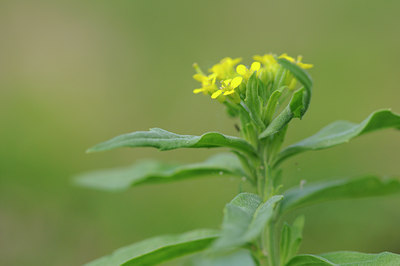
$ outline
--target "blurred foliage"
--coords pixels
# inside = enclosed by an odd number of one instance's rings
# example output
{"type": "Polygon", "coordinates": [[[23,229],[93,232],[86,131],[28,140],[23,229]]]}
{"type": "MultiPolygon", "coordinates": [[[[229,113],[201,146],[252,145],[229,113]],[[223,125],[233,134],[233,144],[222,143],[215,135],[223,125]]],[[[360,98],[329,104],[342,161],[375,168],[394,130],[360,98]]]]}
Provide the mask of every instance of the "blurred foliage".
{"type": "MultiPolygon", "coordinates": [[[[236,135],[233,122],[225,117],[223,107],[205,97],[194,96],[191,91],[198,84],[191,78],[194,72],[191,66],[194,61],[208,67],[224,56],[249,58],[253,54],[268,52],[302,54],[316,66],[311,72],[315,82],[313,98],[309,111],[302,121],[294,121],[287,143],[291,143],[315,132],[333,120],[342,119],[358,122],[374,110],[390,106],[395,112],[400,112],[400,77],[397,72],[400,56],[399,1],[316,1],[175,1],[5,1],[0,2],[0,140],[0,265],[77,265],[108,253],[114,249],[157,234],[183,232],[196,228],[219,227],[222,216],[221,210],[239,189],[238,180],[215,177],[149,187],[145,186],[119,194],[92,191],[72,186],[71,176],[82,171],[130,164],[139,158],[152,157],[173,161],[192,162],[206,158],[212,151],[181,151],[161,153],[151,149],[121,150],[87,156],[84,152],[86,148],[123,132],[146,129],[156,126],[184,134],[198,134],[212,130],[236,135]]],[[[301,252],[319,253],[331,250],[347,249],[368,252],[390,251],[400,253],[398,198],[331,203],[307,209],[304,240],[301,252]]],[[[389,176],[399,175],[400,140],[397,131],[377,133],[357,139],[351,144],[338,147],[331,151],[313,152],[287,162],[284,179],[287,186],[299,184],[300,180],[328,179],[350,173],[382,173],[389,176]],[[330,176],[320,176],[328,171],[330,176]]]]}

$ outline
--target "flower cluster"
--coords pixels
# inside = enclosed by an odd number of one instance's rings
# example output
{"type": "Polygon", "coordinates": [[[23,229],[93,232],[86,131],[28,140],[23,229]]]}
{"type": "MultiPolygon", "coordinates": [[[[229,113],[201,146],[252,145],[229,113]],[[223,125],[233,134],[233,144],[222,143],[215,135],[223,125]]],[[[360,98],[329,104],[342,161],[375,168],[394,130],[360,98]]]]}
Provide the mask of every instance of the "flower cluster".
{"type": "Polygon", "coordinates": [[[201,83],[201,88],[198,88],[193,91],[196,94],[202,92],[203,94],[211,96],[212,99],[216,99],[221,102],[226,102],[227,100],[232,103],[237,104],[246,98],[246,91],[247,83],[253,74],[261,81],[265,90],[269,91],[263,94],[267,96],[274,92],[270,90],[284,89],[293,90],[296,88],[297,82],[291,73],[284,70],[282,66],[277,62],[276,58],[282,58],[287,60],[292,63],[296,64],[303,69],[313,68],[313,64],[306,64],[302,62],[302,57],[298,56],[296,60],[285,53],[279,56],[271,54],[257,55],[253,57],[254,61],[249,68],[242,64],[238,64],[243,60],[240,58],[233,59],[229,57],[223,58],[220,62],[209,69],[209,74],[204,73],[197,64],[193,64],[197,73],[192,77],[201,83]]]}

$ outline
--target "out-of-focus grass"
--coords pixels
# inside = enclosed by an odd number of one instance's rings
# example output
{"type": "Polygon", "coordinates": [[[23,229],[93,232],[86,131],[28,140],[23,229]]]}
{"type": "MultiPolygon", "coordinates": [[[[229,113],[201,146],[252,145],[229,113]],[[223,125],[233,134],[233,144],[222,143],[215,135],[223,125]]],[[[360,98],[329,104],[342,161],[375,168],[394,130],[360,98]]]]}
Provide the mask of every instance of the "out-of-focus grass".
{"type": "MultiPolygon", "coordinates": [[[[2,1],[0,5],[0,129],[1,148],[0,153],[0,265],[73,265],[82,263],[107,253],[116,248],[144,238],[163,233],[176,233],[200,227],[218,227],[222,217],[222,208],[238,190],[238,181],[215,177],[164,185],[139,187],[118,195],[78,188],[71,185],[71,176],[85,170],[125,165],[143,157],[190,162],[202,159],[215,152],[186,150],[162,153],[147,149],[122,150],[90,155],[84,153],[85,148],[118,134],[156,126],[180,133],[199,134],[212,129],[234,135],[233,121],[226,118],[222,106],[205,97],[190,93],[197,84],[191,78],[193,71],[190,65],[195,61],[206,68],[225,56],[242,56],[248,63],[251,55],[267,52],[303,54],[306,62],[313,62],[316,68],[311,71],[316,83],[310,111],[303,120],[292,124],[287,143],[292,142],[313,133],[326,124],[337,119],[361,120],[373,110],[388,107],[400,113],[400,97],[398,68],[400,37],[398,33],[400,3],[396,1],[291,1],[282,2],[262,1],[204,1],[200,2],[180,1],[52,1],[2,1]]],[[[315,252],[345,249],[373,252],[387,250],[400,253],[399,246],[400,233],[397,229],[400,219],[397,209],[400,198],[389,198],[334,203],[306,209],[306,228],[302,252],[315,252]]],[[[399,174],[400,142],[398,132],[391,131],[365,136],[347,145],[294,158],[285,164],[285,185],[297,185],[300,179],[313,180],[366,173],[399,174]]]]}

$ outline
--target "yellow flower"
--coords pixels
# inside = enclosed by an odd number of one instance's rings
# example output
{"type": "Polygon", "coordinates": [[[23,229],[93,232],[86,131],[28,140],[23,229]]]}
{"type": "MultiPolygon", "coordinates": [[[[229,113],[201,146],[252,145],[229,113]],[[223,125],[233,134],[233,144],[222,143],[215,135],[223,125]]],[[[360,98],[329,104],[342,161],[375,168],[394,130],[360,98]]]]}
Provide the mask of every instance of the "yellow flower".
{"type": "Polygon", "coordinates": [[[215,99],[221,95],[223,93],[224,97],[226,95],[230,95],[234,93],[235,93],[235,89],[242,83],[243,79],[242,77],[236,77],[232,79],[223,80],[222,83],[221,89],[216,91],[212,94],[211,98],[215,99]]]}
{"type": "Polygon", "coordinates": [[[253,56],[253,59],[257,61],[262,63],[263,65],[268,66],[272,66],[277,65],[277,62],[272,54],[266,54],[262,56],[258,55],[253,56]]]}
{"type": "Polygon", "coordinates": [[[203,74],[198,73],[198,74],[193,75],[193,78],[198,81],[202,83],[202,88],[194,89],[193,92],[194,93],[196,94],[202,92],[205,94],[214,93],[217,88],[215,84],[216,80],[216,76],[217,75],[213,74],[207,76],[203,74]]]}
{"type": "Polygon", "coordinates": [[[229,57],[227,57],[222,59],[219,63],[215,65],[210,69],[208,70],[213,73],[214,73],[219,80],[222,80],[230,78],[235,74],[234,70],[234,66],[240,62],[242,58],[237,58],[233,59],[229,57]]]}
{"type": "Polygon", "coordinates": [[[313,64],[306,64],[301,62],[302,60],[302,56],[298,56],[296,61],[294,58],[289,56],[285,53],[281,55],[277,58],[282,58],[287,60],[298,65],[300,67],[304,69],[309,69],[313,67],[313,64]]]}
{"type": "Polygon", "coordinates": [[[244,79],[248,80],[253,73],[254,72],[258,72],[261,66],[259,62],[253,62],[251,65],[250,69],[246,69],[248,68],[242,64],[238,65],[236,69],[236,72],[241,75],[244,79]]]}

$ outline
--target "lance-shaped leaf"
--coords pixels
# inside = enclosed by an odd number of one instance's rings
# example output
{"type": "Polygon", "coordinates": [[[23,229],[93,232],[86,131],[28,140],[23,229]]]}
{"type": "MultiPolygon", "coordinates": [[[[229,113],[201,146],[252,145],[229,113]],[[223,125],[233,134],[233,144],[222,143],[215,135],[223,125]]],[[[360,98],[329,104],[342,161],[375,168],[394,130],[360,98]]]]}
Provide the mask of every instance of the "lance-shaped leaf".
{"type": "Polygon", "coordinates": [[[209,254],[205,252],[207,254],[202,254],[193,260],[193,266],[257,266],[249,250],[247,249],[234,250],[234,251],[227,254],[209,254]]]}
{"type": "Polygon", "coordinates": [[[229,176],[234,176],[243,177],[245,174],[240,166],[240,161],[235,155],[227,153],[223,153],[212,156],[204,162],[185,165],[180,165],[160,162],[152,160],[142,161],[135,164],[129,167],[114,169],[96,171],[82,174],[76,177],[76,182],[78,185],[97,189],[110,190],[123,190],[136,185],[151,183],[169,182],[194,177],[219,174],[220,175],[225,174],[229,176]]]}
{"type": "Polygon", "coordinates": [[[296,208],[318,203],[322,202],[335,200],[350,199],[388,195],[393,194],[400,194],[400,181],[397,179],[390,179],[384,180],[375,176],[367,176],[367,177],[348,179],[335,180],[306,185],[305,186],[291,189],[284,193],[284,198],[281,202],[280,207],[280,212],[283,213],[289,210],[296,208]]]}
{"type": "Polygon", "coordinates": [[[178,235],[170,235],[155,237],[117,250],[110,255],[100,258],[85,265],[90,266],[100,266],[123,265],[137,266],[142,265],[154,265],[170,259],[188,254],[202,250],[208,247],[212,241],[214,241],[218,236],[218,232],[214,230],[202,229],[204,230],[197,230],[178,235]]]}
{"type": "Polygon", "coordinates": [[[291,72],[296,79],[303,85],[306,91],[306,92],[303,96],[303,105],[301,111],[299,112],[299,116],[294,116],[296,117],[300,117],[300,118],[304,115],[308,108],[311,100],[313,82],[309,74],[303,69],[297,65],[283,58],[281,58],[277,60],[279,64],[280,64],[291,72]]]}
{"type": "Polygon", "coordinates": [[[285,266],[333,266],[340,266],[336,264],[335,264],[324,258],[316,255],[306,254],[301,254],[303,255],[298,255],[292,258],[285,266]]]}
{"type": "Polygon", "coordinates": [[[245,103],[249,111],[249,113],[254,122],[262,128],[263,128],[263,124],[260,117],[261,107],[262,100],[259,95],[259,87],[261,86],[260,82],[257,77],[257,73],[255,72],[254,72],[249,79],[247,83],[246,94],[245,103]]]}
{"type": "Polygon", "coordinates": [[[293,95],[288,106],[275,118],[272,121],[264,131],[259,135],[259,139],[263,139],[272,135],[280,131],[281,130],[295,117],[296,117],[296,112],[298,116],[300,112],[300,110],[302,110],[303,103],[302,98],[303,98],[303,94],[306,93],[305,88],[300,88],[302,89],[297,90],[293,95]]]}
{"type": "Polygon", "coordinates": [[[241,193],[234,198],[231,202],[227,204],[224,210],[224,220],[223,220],[221,236],[212,246],[216,249],[222,249],[234,247],[239,247],[254,240],[259,237],[264,227],[272,217],[275,206],[282,198],[282,196],[273,196],[267,202],[262,202],[261,198],[258,195],[250,193],[241,193]]]}
{"type": "Polygon", "coordinates": [[[262,139],[274,134],[279,131],[283,128],[294,118],[302,118],[308,109],[311,99],[312,91],[312,87],[313,83],[311,78],[305,70],[295,64],[292,63],[285,59],[282,58],[277,60],[283,67],[290,71],[293,75],[303,86],[302,88],[296,91],[293,95],[291,100],[289,104],[269,125],[260,135],[259,138],[262,139]]]}
{"type": "Polygon", "coordinates": [[[389,252],[384,252],[377,254],[371,254],[358,252],[348,251],[342,251],[338,252],[334,252],[330,253],[322,254],[320,256],[336,264],[343,265],[343,264],[350,265],[370,265],[379,266],[396,265],[400,265],[400,255],[389,252]]]}
{"type": "Polygon", "coordinates": [[[342,251],[338,252],[327,253],[320,255],[308,255],[310,254],[299,255],[293,258],[286,266],[295,266],[318,265],[332,265],[336,266],[341,265],[349,265],[377,266],[400,265],[400,255],[389,252],[384,252],[377,254],[372,254],[349,251],[342,251]]]}
{"type": "Polygon", "coordinates": [[[247,142],[241,138],[220,134],[222,133],[212,132],[206,133],[200,136],[186,135],[180,135],[157,128],[153,128],[148,131],[139,131],[118,136],[112,139],[97,145],[89,149],[88,152],[95,152],[109,150],[122,147],[153,147],[162,150],[170,150],[180,148],[203,148],[226,147],[241,151],[251,155],[255,155],[255,149],[247,142]]]}
{"type": "Polygon", "coordinates": [[[274,164],[277,165],[285,159],[302,152],[313,150],[318,150],[327,148],[347,142],[354,138],[373,131],[388,128],[400,129],[400,115],[394,113],[389,110],[381,110],[372,113],[367,119],[358,124],[346,121],[337,121],[321,129],[318,133],[286,148],[279,154],[274,164]]]}
{"type": "Polygon", "coordinates": [[[284,265],[297,253],[301,243],[302,239],[302,233],[304,225],[304,216],[300,216],[295,219],[292,225],[285,223],[282,228],[281,238],[280,245],[280,265],[284,265]]]}

